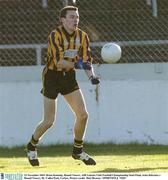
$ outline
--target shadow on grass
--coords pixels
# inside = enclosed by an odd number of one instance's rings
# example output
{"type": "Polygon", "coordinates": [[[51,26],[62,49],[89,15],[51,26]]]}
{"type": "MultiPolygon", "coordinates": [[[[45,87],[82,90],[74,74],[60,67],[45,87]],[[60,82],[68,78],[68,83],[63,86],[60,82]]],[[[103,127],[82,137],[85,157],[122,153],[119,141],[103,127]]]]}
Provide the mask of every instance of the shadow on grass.
{"type": "Polygon", "coordinates": [[[147,168],[143,167],[145,168],[139,168],[127,169],[123,169],[111,168],[107,168],[103,170],[99,171],[95,171],[91,173],[104,173],[102,172],[106,173],[111,172],[117,173],[117,172],[121,173],[125,172],[126,173],[131,173],[138,172],[136,173],[140,172],[144,172],[148,171],[149,172],[155,170],[159,170],[157,169],[163,170],[167,169],[168,171],[168,167],[164,167],[154,168],[147,168]]]}
{"type": "MultiPolygon", "coordinates": [[[[167,154],[168,156],[168,146],[166,145],[155,145],[135,144],[127,144],[123,145],[107,144],[86,144],[84,148],[89,154],[96,156],[101,156],[110,155],[114,156],[121,155],[150,155],[167,154]]],[[[50,146],[39,146],[38,148],[40,155],[40,157],[62,157],[71,156],[72,149],[72,145],[52,145],[50,146]]],[[[26,155],[26,150],[24,146],[21,147],[7,148],[0,147],[0,158],[19,157],[25,157],[26,155]]]]}

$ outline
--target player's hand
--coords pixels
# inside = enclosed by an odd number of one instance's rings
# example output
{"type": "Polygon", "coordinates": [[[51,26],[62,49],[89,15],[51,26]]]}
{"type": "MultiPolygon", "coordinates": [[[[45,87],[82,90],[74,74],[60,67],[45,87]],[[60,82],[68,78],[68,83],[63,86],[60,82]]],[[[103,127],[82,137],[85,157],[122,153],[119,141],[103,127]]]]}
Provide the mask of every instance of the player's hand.
{"type": "Polygon", "coordinates": [[[89,62],[83,62],[83,59],[78,60],[77,63],[76,61],[74,65],[75,69],[82,69],[87,70],[91,70],[91,63],[89,62]]]}
{"type": "Polygon", "coordinates": [[[62,59],[64,60],[60,60],[57,64],[57,68],[60,69],[70,69],[74,68],[74,62],[70,62],[66,60],[62,59]]]}
{"type": "Polygon", "coordinates": [[[92,76],[89,78],[92,84],[95,85],[99,84],[100,83],[100,79],[101,78],[92,76]]]}

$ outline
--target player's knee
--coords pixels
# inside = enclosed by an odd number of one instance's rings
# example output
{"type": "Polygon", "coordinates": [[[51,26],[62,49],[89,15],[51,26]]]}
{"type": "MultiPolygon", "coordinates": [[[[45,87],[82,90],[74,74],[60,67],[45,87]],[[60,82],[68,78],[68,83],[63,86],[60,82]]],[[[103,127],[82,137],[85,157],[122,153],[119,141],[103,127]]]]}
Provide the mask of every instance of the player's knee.
{"type": "Polygon", "coordinates": [[[55,118],[54,114],[52,112],[49,116],[49,113],[48,115],[44,115],[44,119],[43,123],[45,127],[45,129],[48,129],[53,126],[55,118]]]}
{"type": "Polygon", "coordinates": [[[48,119],[47,121],[43,121],[45,122],[44,125],[46,129],[48,129],[52,127],[54,123],[54,120],[52,119],[48,119]]]}
{"type": "Polygon", "coordinates": [[[82,121],[87,121],[88,119],[88,113],[87,112],[83,112],[77,117],[82,121]]]}
{"type": "Polygon", "coordinates": [[[48,129],[52,127],[54,123],[52,122],[54,121],[49,121],[45,122],[45,128],[48,129]]]}

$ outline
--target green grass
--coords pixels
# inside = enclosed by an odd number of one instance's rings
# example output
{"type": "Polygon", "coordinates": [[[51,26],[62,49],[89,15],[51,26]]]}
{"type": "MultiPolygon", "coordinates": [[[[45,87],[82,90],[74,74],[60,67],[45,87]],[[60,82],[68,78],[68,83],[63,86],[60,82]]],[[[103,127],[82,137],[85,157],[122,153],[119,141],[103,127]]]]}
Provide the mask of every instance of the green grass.
{"type": "Polygon", "coordinates": [[[45,173],[47,172],[56,173],[60,172],[65,173],[69,172],[78,173],[101,173],[112,172],[137,173],[145,172],[146,173],[155,173],[168,172],[168,146],[160,145],[139,145],[137,144],[121,145],[105,144],[97,145],[89,144],[85,145],[85,149],[89,154],[93,155],[94,159],[96,160],[97,164],[96,166],[86,166],[81,162],[77,160],[73,160],[71,157],[72,146],[68,145],[59,145],[46,147],[40,146],[39,148],[40,167],[31,167],[28,162],[25,154],[24,147],[6,148],[0,148],[0,172],[30,172],[41,172],[45,173]]]}

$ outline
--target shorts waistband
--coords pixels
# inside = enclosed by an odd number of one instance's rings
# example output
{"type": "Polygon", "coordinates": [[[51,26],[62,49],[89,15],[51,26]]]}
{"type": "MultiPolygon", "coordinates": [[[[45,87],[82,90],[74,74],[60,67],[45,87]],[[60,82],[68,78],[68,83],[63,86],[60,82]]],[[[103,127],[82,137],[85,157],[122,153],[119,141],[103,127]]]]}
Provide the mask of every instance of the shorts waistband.
{"type": "Polygon", "coordinates": [[[73,68],[67,71],[66,69],[56,68],[53,69],[49,68],[48,67],[49,70],[59,72],[66,72],[66,73],[74,71],[74,69],[73,68]]]}

